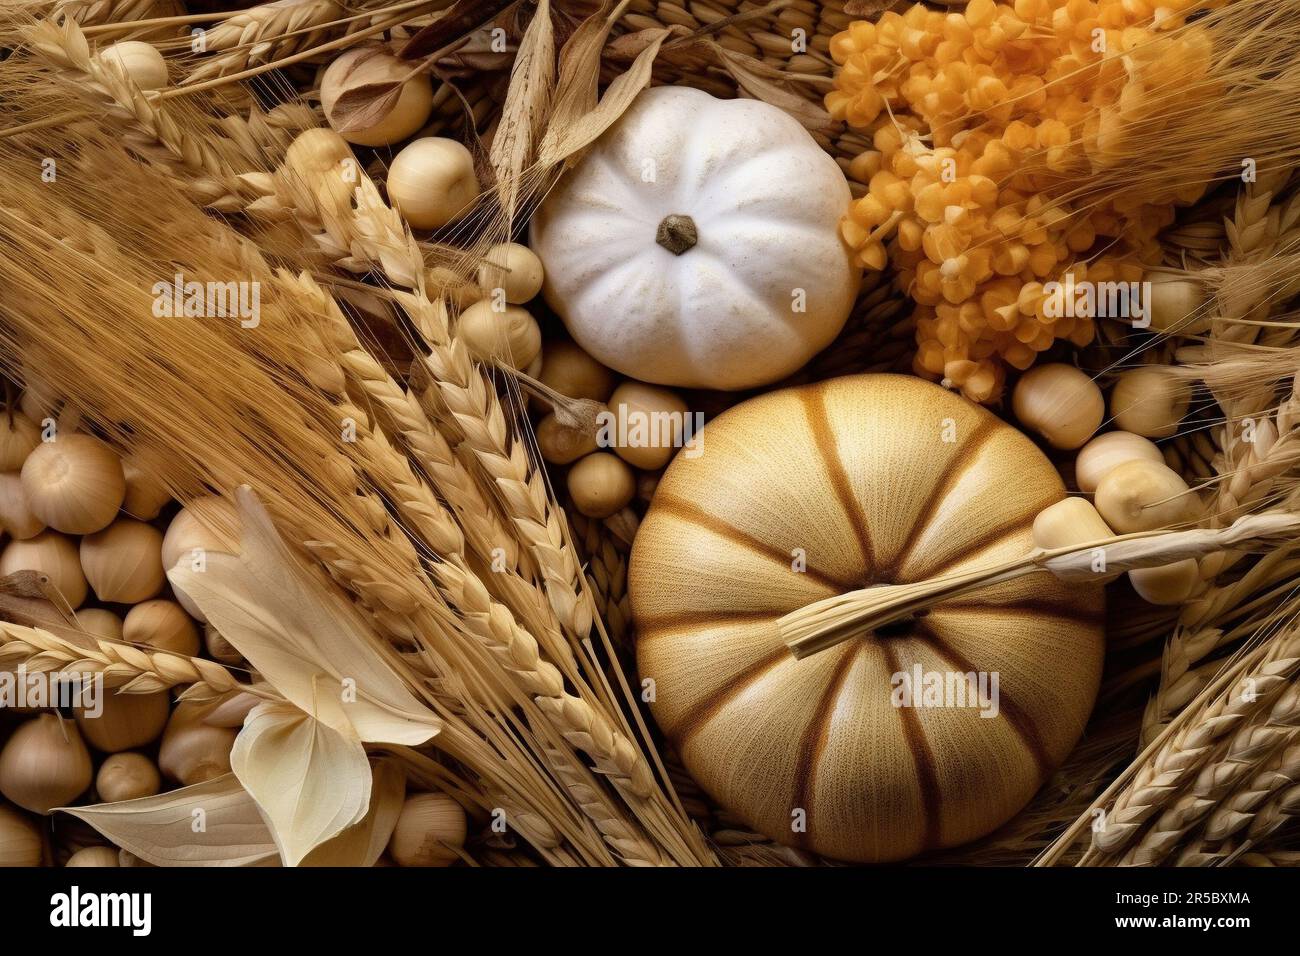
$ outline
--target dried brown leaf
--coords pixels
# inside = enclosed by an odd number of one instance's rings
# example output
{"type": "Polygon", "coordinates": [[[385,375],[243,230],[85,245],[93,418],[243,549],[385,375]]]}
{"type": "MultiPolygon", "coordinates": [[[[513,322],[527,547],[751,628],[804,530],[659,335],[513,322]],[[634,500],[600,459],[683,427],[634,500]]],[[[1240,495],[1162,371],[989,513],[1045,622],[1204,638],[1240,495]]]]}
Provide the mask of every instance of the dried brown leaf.
{"type": "MultiPolygon", "coordinates": [[[[614,79],[594,107],[568,121],[561,121],[559,106],[561,94],[557,94],[557,105],[539,151],[539,159],[544,165],[551,166],[569,159],[592,143],[625,112],[642,89],[649,85],[654,60],[670,31],[664,27],[652,38],[626,71],[614,79]]],[[[577,108],[575,104],[588,100],[587,87],[575,73],[569,89],[575,103],[565,103],[570,114],[577,108]]],[[[581,27],[571,43],[582,37],[584,46],[594,42],[595,34],[584,34],[581,27]]],[[[579,50],[575,55],[587,63],[588,54],[579,50]]],[[[595,95],[595,80],[593,76],[590,87],[591,97],[595,95]]],[[[600,33],[599,38],[602,47],[605,34],[600,33]]],[[[600,55],[597,51],[597,69],[600,55]]]]}
{"type": "Polygon", "coordinates": [[[371,128],[383,120],[395,107],[400,97],[403,86],[402,82],[392,82],[364,84],[348,90],[339,96],[331,111],[331,122],[340,134],[371,128]]]}
{"type": "Polygon", "coordinates": [[[810,131],[824,132],[829,130],[832,124],[830,116],[819,104],[796,93],[783,83],[783,73],[752,57],[731,50],[710,41],[720,63],[735,80],[740,89],[752,97],[777,107],[788,113],[810,131]]]}
{"type": "Polygon", "coordinates": [[[401,50],[399,56],[404,59],[417,59],[431,55],[456,42],[490,20],[518,0],[457,0],[442,16],[412,36],[401,50]]]}

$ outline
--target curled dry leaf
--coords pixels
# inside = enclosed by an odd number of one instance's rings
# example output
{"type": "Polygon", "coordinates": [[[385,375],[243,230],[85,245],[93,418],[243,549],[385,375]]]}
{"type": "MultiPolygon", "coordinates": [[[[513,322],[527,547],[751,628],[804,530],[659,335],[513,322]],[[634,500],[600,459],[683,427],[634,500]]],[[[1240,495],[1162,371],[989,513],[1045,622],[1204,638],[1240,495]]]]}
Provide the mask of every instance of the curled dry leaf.
{"type": "Polygon", "coordinates": [[[403,59],[418,59],[439,52],[445,47],[458,41],[511,5],[517,0],[458,0],[448,10],[409,39],[399,54],[403,59]]]}
{"type": "Polygon", "coordinates": [[[777,107],[791,115],[807,129],[814,132],[826,132],[833,126],[830,116],[820,104],[793,91],[785,82],[786,74],[752,57],[730,50],[713,41],[708,41],[720,63],[734,79],[741,90],[750,96],[777,107]]]}
{"type": "Polygon", "coordinates": [[[61,810],[89,824],[117,846],[156,866],[256,866],[276,865],[279,859],[275,842],[257,806],[232,773],[211,780],[158,795],[110,804],[65,808],[61,810]]]}
{"type": "Polygon", "coordinates": [[[404,772],[396,761],[389,759],[379,759],[373,763],[371,793],[368,811],[361,821],[309,853],[302,861],[302,866],[352,866],[371,867],[378,860],[390,840],[405,799],[406,789],[404,772]]]}
{"type": "Polygon", "coordinates": [[[358,613],[309,571],[279,537],[266,510],[246,486],[236,492],[242,530],[239,555],[209,554],[203,571],[180,564],[168,573],[174,587],[193,600],[217,629],[285,700],[263,702],[249,712],[230,757],[235,774],[264,814],[285,863],[296,866],[321,845],[362,821],[370,802],[371,776],[362,741],[415,746],[429,741],[441,724],[416,698],[381,656],[358,613]]]}
{"type": "Polygon", "coordinates": [[[569,159],[593,142],[626,111],[640,91],[649,85],[654,61],[670,32],[667,28],[657,29],[629,67],[609,84],[604,95],[597,100],[597,84],[601,51],[610,26],[608,19],[602,20],[596,15],[584,22],[567,44],[561,66],[561,75],[551,119],[538,151],[539,161],[548,167],[569,159]],[[590,71],[590,77],[584,76],[584,69],[590,71]],[[595,27],[587,27],[596,20],[595,27]]]}
{"type": "Polygon", "coordinates": [[[353,608],[306,569],[279,537],[266,511],[246,486],[235,494],[242,521],[241,555],[209,553],[202,572],[181,564],[167,572],[172,585],[194,601],[220,633],[242,654],[271,687],[295,706],[344,734],[353,733],[364,741],[417,746],[429,740],[441,728],[437,717],[417,700],[380,654],[366,625],[353,608]],[[349,701],[341,708],[323,705],[325,701],[349,701]]]}
{"type": "MultiPolygon", "coordinates": [[[[334,728],[348,725],[342,714],[332,715],[329,724],[288,703],[264,702],[252,710],[231,752],[231,766],[237,778],[265,815],[284,864],[297,867],[309,853],[362,820],[370,804],[371,774],[364,748],[354,732],[334,728]]],[[[343,703],[326,692],[315,709],[319,714],[344,707],[343,703]]]]}
{"type": "Polygon", "coordinates": [[[401,96],[403,82],[389,82],[364,84],[348,90],[338,97],[331,112],[336,131],[342,134],[359,130],[367,130],[378,124],[393,110],[401,96]]]}
{"type": "MultiPolygon", "coordinates": [[[[609,42],[604,49],[604,58],[613,62],[631,62],[656,40],[663,28],[652,27],[620,35],[609,42]]],[[[689,57],[695,57],[709,52],[704,38],[697,36],[679,23],[667,26],[668,34],[673,39],[662,46],[661,54],[666,60],[675,64],[683,62],[689,57]]]]}

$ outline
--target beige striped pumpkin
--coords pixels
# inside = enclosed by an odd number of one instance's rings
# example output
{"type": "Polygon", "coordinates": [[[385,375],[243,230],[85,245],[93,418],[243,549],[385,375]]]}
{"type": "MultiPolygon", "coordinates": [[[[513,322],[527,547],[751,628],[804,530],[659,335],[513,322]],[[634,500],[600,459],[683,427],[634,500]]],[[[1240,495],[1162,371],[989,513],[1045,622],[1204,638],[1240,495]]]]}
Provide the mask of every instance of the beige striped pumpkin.
{"type": "Polygon", "coordinates": [[[1031,524],[1039,510],[1065,496],[1058,473],[1031,441],[987,411],[921,379],[895,375],[860,375],[769,393],[735,406],[705,427],[699,457],[678,454],[660,484],[633,546],[629,584],[641,678],[653,680],[653,715],[695,778],[716,800],[773,839],[847,861],[890,861],[986,835],[1021,809],[1080,736],[1097,692],[1103,652],[1102,587],[1066,585],[1044,572],[975,592],[873,635],[857,637],[798,662],[789,654],[776,626],[781,615],[825,597],[877,583],[905,583],[1023,554],[1031,548],[1031,524]],[[973,706],[894,706],[892,676],[920,664],[923,672],[998,672],[998,714],[983,718],[973,706]],[[794,570],[802,553],[807,570],[794,570]]]}

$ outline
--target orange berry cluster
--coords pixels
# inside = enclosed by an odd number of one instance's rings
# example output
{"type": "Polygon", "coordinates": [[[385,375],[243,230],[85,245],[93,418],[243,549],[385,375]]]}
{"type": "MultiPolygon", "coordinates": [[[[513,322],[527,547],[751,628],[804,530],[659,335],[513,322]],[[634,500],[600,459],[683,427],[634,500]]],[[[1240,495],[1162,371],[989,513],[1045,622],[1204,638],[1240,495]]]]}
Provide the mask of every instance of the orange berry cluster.
{"type": "Polygon", "coordinates": [[[869,186],[843,219],[840,230],[864,267],[881,270],[891,260],[917,305],[916,372],[956,387],[975,401],[993,401],[1002,391],[1006,365],[1024,370],[1059,338],[1084,346],[1095,334],[1092,314],[1047,315],[1042,284],[1072,275],[1075,281],[1140,281],[1143,262],[1159,257],[1155,235],[1173,220],[1175,203],[1195,201],[1205,184],[1174,183],[1159,195],[1147,185],[1097,201],[1070,200],[1067,195],[1098,170],[1123,161],[1137,129],[1152,136],[1172,79],[1203,79],[1210,67],[1210,40],[1198,27],[1166,34],[1206,2],[1167,0],[1158,9],[1148,0],[970,0],[963,13],[937,11],[918,4],[901,14],[888,11],[875,23],[858,21],[832,39],[831,52],[840,69],[825,104],[833,117],[872,132],[872,148],[853,159],[849,174],[869,186]]]}

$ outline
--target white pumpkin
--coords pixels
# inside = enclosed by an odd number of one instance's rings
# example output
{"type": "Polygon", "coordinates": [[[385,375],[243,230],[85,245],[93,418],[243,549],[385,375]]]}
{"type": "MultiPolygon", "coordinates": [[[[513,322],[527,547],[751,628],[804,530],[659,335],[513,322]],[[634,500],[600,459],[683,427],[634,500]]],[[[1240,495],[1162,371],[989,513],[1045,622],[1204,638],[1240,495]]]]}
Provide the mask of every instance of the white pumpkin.
{"type": "Polygon", "coordinates": [[[638,380],[664,385],[735,390],[771,383],[796,370],[836,337],[852,308],[860,276],[839,236],[838,223],[852,196],[840,168],[795,120],[776,107],[754,100],[722,100],[691,88],[661,87],[647,90],[549,195],[532,222],[531,245],[545,266],[544,294],[580,346],[602,363],[638,380]]]}

